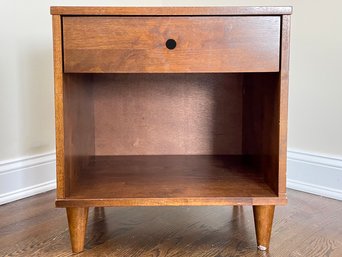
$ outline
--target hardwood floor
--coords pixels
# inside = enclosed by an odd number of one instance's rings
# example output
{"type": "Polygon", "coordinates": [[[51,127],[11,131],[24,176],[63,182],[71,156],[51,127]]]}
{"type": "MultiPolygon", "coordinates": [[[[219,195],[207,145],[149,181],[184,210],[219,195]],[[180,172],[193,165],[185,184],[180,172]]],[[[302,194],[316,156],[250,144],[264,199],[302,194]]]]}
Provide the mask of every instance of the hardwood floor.
{"type": "MultiPolygon", "coordinates": [[[[276,208],[275,217],[270,249],[269,253],[257,251],[254,230],[252,207],[144,207],[90,208],[86,240],[86,250],[78,256],[147,256],[151,257],[164,256],[199,256],[204,257],[245,256],[270,256],[274,257],[291,256],[319,257],[324,256],[342,256],[342,202],[295,191],[289,189],[288,194],[289,202],[287,206],[276,208]]],[[[0,256],[72,256],[71,251],[65,209],[58,209],[54,208],[55,191],[46,193],[5,205],[0,206],[0,256]]]]}

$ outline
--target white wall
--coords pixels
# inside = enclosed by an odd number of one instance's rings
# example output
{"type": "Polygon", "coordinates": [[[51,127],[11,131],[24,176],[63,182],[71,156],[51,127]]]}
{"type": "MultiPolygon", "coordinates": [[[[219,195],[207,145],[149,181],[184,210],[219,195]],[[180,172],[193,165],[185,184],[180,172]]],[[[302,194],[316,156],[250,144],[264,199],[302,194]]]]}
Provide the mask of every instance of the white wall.
{"type": "MultiPolygon", "coordinates": [[[[0,183],[14,185],[17,177],[12,174],[11,180],[5,179],[4,173],[8,174],[8,167],[12,167],[11,172],[21,171],[17,173],[21,180],[30,182],[21,184],[7,191],[0,191],[0,195],[35,185],[53,181],[53,169],[51,165],[44,170],[49,176],[34,175],[40,178],[33,181],[24,179],[26,173],[20,170],[20,160],[38,160],[47,153],[54,152],[54,116],[53,93],[52,47],[51,18],[49,12],[49,5],[127,5],[141,5],[141,0],[120,1],[88,0],[84,1],[58,0],[39,0],[35,1],[13,0],[3,2],[0,20],[1,37],[0,45],[0,183]],[[13,169],[16,162],[19,166],[13,169]]],[[[151,6],[212,5],[289,5],[293,6],[290,75],[289,124],[289,147],[296,154],[304,153],[299,160],[305,159],[306,153],[319,158],[326,156],[338,161],[342,159],[342,77],[340,73],[342,54],[342,17],[339,12],[342,8],[342,1],[338,0],[323,1],[319,0],[284,1],[258,0],[233,1],[209,0],[203,1],[185,0],[166,1],[148,0],[143,3],[151,6]]],[[[309,181],[311,168],[302,176],[303,168],[292,157],[289,167],[289,177],[294,181],[309,181]]],[[[342,188],[335,185],[325,184],[325,177],[336,173],[328,171],[328,174],[318,175],[317,183],[323,183],[323,186],[332,187],[342,192],[342,188]]],[[[336,167],[341,172],[342,166],[336,167]]],[[[327,173],[326,169],[320,171],[327,173]]]]}
{"type": "Polygon", "coordinates": [[[7,1],[2,4],[2,10],[0,20],[1,37],[0,44],[1,53],[0,64],[0,119],[1,123],[0,130],[0,160],[6,160],[34,154],[43,153],[47,151],[51,151],[54,147],[53,94],[53,88],[52,79],[53,73],[52,69],[51,34],[51,20],[48,14],[48,5],[42,1],[7,1]]]}

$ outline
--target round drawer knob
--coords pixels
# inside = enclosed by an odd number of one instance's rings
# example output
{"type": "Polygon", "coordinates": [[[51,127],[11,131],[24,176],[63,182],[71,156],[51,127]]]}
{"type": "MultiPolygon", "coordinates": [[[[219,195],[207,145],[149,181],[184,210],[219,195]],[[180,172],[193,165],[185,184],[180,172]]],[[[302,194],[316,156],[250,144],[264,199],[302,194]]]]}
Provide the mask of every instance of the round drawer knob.
{"type": "Polygon", "coordinates": [[[174,49],[174,47],[175,49],[177,44],[176,41],[173,39],[168,39],[166,42],[166,47],[170,50],[174,49]]]}

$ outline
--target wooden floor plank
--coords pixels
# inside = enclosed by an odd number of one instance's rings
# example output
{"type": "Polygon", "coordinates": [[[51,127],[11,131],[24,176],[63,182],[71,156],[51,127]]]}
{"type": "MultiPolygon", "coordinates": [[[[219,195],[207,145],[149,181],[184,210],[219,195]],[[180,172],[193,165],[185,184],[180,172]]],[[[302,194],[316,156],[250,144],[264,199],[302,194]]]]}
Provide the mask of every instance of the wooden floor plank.
{"type": "MultiPolygon", "coordinates": [[[[289,205],[276,208],[271,244],[269,253],[262,253],[257,251],[256,247],[252,208],[248,206],[232,207],[228,206],[214,207],[127,207],[90,209],[85,251],[77,256],[140,256],[175,256],[206,257],[245,256],[249,257],[260,256],[294,257],[298,256],[326,256],[337,257],[342,256],[342,202],[295,191],[288,190],[289,205]]],[[[54,208],[55,191],[46,193],[8,204],[0,206],[0,256],[72,256],[67,226],[65,210],[54,208]]]]}

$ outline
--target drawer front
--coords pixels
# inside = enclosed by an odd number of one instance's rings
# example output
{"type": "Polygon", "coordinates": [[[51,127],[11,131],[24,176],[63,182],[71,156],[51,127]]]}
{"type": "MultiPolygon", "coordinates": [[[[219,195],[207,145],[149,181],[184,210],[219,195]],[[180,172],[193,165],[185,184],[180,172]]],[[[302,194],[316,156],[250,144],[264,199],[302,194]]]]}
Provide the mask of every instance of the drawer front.
{"type": "Polygon", "coordinates": [[[255,72],[272,72],[279,71],[280,31],[280,16],[227,16],[205,17],[184,17],[63,17],[64,71],[69,72],[114,73],[125,72],[255,72]],[[173,39],[170,44],[166,44],[168,39],[173,39]]]}

